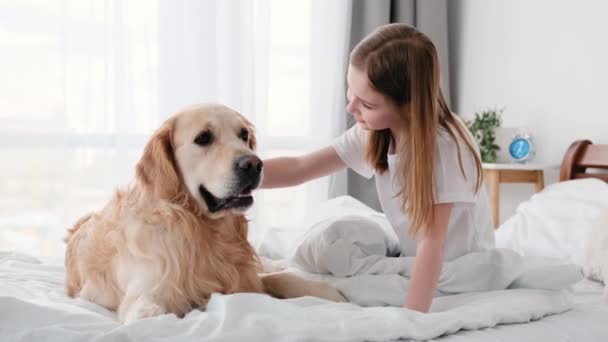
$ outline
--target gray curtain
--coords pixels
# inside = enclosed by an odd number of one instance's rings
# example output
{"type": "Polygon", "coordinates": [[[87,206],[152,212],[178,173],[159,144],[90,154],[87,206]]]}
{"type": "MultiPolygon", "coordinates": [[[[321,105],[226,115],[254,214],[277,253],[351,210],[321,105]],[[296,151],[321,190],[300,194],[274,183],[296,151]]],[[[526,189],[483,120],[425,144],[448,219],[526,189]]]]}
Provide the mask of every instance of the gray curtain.
{"type": "MultiPolygon", "coordinates": [[[[431,38],[437,48],[439,56],[441,77],[441,87],[447,102],[450,104],[448,42],[448,0],[352,0],[350,50],[362,39],[377,27],[388,23],[397,22],[405,23],[416,27],[431,38]]],[[[369,206],[379,211],[381,210],[376,191],[374,178],[368,180],[349,170],[347,174],[347,190],[348,194],[358,199],[369,206]]],[[[354,122],[349,114],[347,121],[347,127],[353,126],[354,122]]]]}

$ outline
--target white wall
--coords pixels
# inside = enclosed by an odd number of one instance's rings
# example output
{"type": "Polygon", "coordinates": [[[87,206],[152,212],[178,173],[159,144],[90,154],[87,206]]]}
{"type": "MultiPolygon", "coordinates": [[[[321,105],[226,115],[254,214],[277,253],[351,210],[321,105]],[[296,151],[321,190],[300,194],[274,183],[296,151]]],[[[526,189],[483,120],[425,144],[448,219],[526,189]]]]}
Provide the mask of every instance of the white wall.
{"type": "MultiPolygon", "coordinates": [[[[559,164],[568,145],[576,139],[587,138],[596,143],[608,143],[608,1],[590,0],[569,1],[563,0],[464,0],[450,2],[450,67],[453,104],[454,110],[466,118],[471,118],[474,112],[489,107],[506,107],[502,125],[526,128],[531,131],[537,144],[537,161],[559,164]]],[[[533,195],[533,185],[517,184],[503,184],[501,190],[501,222],[513,214],[517,204],[533,195]]],[[[559,171],[545,172],[546,185],[558,181],[559,171]]]]}

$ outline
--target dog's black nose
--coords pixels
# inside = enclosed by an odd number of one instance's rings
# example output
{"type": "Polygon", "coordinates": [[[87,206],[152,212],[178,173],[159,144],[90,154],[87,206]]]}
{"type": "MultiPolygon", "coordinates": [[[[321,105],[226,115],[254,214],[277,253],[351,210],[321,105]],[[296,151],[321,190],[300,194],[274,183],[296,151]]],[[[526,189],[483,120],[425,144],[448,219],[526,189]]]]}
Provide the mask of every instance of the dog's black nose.
{"type": "Polygon", "coordinates": [[[263,168],[263,163],[261,159],[254,155],[246,155],[237,159],[236,164],[237,171],[240,173],[244,173],[248,176],[258,176],[263,168]]]}

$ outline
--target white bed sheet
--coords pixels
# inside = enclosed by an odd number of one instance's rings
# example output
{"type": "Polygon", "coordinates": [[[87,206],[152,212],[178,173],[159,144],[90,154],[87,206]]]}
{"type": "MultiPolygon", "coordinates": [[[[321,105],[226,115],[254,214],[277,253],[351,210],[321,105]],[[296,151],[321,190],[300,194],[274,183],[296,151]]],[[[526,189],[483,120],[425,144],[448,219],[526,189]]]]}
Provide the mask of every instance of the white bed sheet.
{"type": "Polygon", "coordinates": [[[514,341],[525,342],[549,341],[554,342],[578,341],[593,342],[608,341],[608,305],[602,297],[603,287],[600,283],[589,280],[583,280],[574,286],[576,304],[572,310],[559,315],[549,316],[537,321],[521,324],[500,325],[490,328],[472,331],[462,331],[434,340],[444,342],[459,342],[463,341],[472,342],[490,341],[495,342],[510,342],[514,341]]]}
{"type": "MultiPolygon", "coordinates": [[[[212,310],[217,314],[206,317],[204,313],[199,312],[182,319],[169,315],[138,321],[128,327],[121,327],[115,320],[115,314],[93,304],[77,299],[68,299],[63,292],[63,266],[60,259],[50,260],[46,259],[41,263],[34,257],[5,254],[0,259],[4,259],[0,274],[0,341],[112,341],[167,340],[202,340],[238,341],[247,340],[266,341],[275,340],[269,336],[281,336],[280,341],[302,341],[301,335],[290,336],[278,334],[282,327],[267,326],[269,322],[281,321],[271,306],[284,311],[286,306],[277,300],[271,301],[264,296],[249,294],[223,297],[212,310]],[[234,320],[217,320],[218,312],[234,317],[234,320]],[[250,338],[243,339],[243,331],[251,331],[250,338]],[[214,336],[214,330],[223,332],[211,339],[201,338],[214,336]],[[266,305],[267,309],[261,311],[259,305],[266,305]],[[248,311],[256,311],[257,315],[249,315],[248,311]],[[230,335],[231,330],[237,338],[236,340],[230,335]]],[[[528,323],[504,325],[473,331],[464,331],[438,339],[442,341],[582,341],[608,341],[608,306],[602,301],[602,285],[589,281],[583,281],[575,286],[576,305],[573,310],[528,323]]],[[[331,326],[339,322],[315,322],[315,317],[309,317],[308,327],[317,326],[324,331],[332,331],[331,326]]],[[[359,315],[360,326],[349,326],[347,330],[361,330],[369,319],[378,319],[368,312],[359,315]]],[[[381,311],[388,314],[386,322],[402,321],[396,316],[402,315],[396,308],[381,311]]],[[[479,321],[462,317],[463,324],[455,324],[456,329],[469,326],[479,328],[479,321]]],[[[383,340],[377,336],[384,336],[383,331],[368,331],[361,334],[369,336],[368,340],[383,340]]],[[[290,300],[294,303],[323,307],[309,298],[302,301],[290,300]]],[[[351,339],[324,333],[328,340],[337,341],[351,341],[351,339]]],[[[482,312],[491,313],[492,309],[487,306],[482,312]]],[[[490,322],[481,326],[492,326],[498,322],[490,322]]],[[[294,319],[289,317],[281,317],[282,321],[294,319]]],[[[386,326],[387,331],[395,328],[386,326]]],[[[295,316],[302,313],[294,311],[295,316]]],[[[488,313],[488,321],[492,320],[488,313]]]]}

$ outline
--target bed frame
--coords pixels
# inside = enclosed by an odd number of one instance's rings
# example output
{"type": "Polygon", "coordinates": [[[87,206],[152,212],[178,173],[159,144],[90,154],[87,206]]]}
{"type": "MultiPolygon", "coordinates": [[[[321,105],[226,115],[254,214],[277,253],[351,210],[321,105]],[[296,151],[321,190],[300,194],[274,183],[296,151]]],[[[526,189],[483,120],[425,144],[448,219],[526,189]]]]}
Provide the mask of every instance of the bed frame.
{"type": "Polygon", "coordinates": [[[571,144],[566,153],[562,162],[560,172],[560,181],[585,178],[598,178],[608,183],[608,153],[608,144],[594,144],[588,140],[578,140],[571,144]],[[598,169],[598,172],[588,172],[589,168],[594,169],[598,169]]]}

